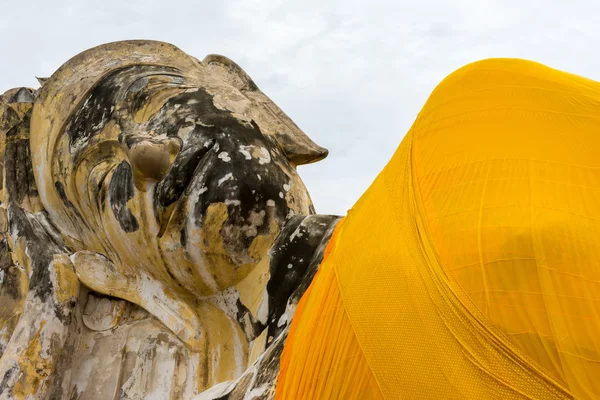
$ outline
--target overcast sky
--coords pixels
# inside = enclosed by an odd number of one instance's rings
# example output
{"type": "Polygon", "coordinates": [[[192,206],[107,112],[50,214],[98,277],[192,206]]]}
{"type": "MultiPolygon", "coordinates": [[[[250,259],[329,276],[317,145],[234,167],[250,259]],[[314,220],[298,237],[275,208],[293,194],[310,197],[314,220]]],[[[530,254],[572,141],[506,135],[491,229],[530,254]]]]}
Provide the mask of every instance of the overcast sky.
{"type": "Polygon", "coordinates": [[[262,89],[315,141],[330,150],[330,156],[322,162],[299,168],[319,213],[345,214],[390,158],[435,85],[452,71],[469,62],[488,57],[512,57],[527,58],[594,79],[600,79],[600,4],[596,1],[506,1],[460,0],[445,1],[401,0],[248,0],[178,1],[172,0],[16,1],[0,0],[0,92],[16,86],[38,86],[34,76],[48,76],[70,57],[86,49],[105,42],[127,39],[152,39],[170,42],[199,59],[210,53],[224,54],[242,66],[262,89]]]}

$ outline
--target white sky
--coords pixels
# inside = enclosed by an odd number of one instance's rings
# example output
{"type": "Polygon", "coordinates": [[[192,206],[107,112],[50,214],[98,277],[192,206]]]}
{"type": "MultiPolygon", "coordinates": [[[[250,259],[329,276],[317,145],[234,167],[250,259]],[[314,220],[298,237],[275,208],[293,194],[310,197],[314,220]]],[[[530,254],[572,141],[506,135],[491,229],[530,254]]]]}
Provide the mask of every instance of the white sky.
{"type": "Polygon", "coordinates": [[[99,1],[37,0],[14,1],[0,0],[0,91],[19,86],[38,87],[34,76],[48,76],[70,57],[92,46],[111,41],[129,39],[154,39],[172,43],[200,59],[210,53],[221,53],[239,63],[265,92],[315,141],[330,150],[330,156],[322,162],[299,168],[319,213],[345,214],[388,161],[431,91],[442,78],[466,63],[488,57],[514,57],[527,58],[594,79],[600,79],[600,4],[596,1],[509,0],[505,1],[468,0],[437,1],[403,0],[212,0],[103,0],[99,1]]]}

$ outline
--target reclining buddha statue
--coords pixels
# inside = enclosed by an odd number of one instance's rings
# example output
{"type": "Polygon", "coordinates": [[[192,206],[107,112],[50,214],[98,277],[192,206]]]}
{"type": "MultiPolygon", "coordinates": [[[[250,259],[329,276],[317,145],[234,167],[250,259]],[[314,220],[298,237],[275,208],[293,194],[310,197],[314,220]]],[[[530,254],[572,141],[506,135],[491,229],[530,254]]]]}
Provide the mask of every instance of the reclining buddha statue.
{"type": "Polygon", "coordinates": [[[256,85],[238,65],[224,56],[210,55],[200,61],[170,44],[151,41],[124,41],[97,46],[65,62],[39,89],[13,88],[0,97],[0,399],[504,399],[600,399],[600,139],[600,83],[525,60],[491,59],[470,64],[449,75],[437,86],[384,170],[345,216],[317,215],[296,167],[323,159],[328,152],[314,143],[256,85]]]}

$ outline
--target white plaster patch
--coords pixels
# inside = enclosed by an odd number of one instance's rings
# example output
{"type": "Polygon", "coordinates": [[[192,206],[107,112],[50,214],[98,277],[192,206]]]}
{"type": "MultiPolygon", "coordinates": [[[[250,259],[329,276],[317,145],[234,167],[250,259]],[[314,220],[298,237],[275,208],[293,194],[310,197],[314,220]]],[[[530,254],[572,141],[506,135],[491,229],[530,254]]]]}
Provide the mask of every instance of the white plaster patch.
{"type": "Polygon", "coordinates": [[[260,155],[259,158],[258,156],[259,164],[266,164],[271,162],[271,157],[269,152],[266,148],[262,147],[260,149],[260,155]]]}
{"type": "Polygon", "coordinates": [[[227,152],[221,152],[220,154],[219,152],[218,158],[224,161],[224,162],[228,162],[232,160],[227,152]]]}
{"type": "Polygon", "coordinates": [[[248,150],[249,146],[245,146],[241,145],[239,147],[239,152],[244,156],[246,160],[251,160],[252,158],[251,154],[248,150]]]}
{"type": "MultiPolygon", "coordinates": [[[[187,245],[187,250],[192,262],[196,266],[195,270],[199,273],[204,283],[213,290],[218,290],[218,286],[212,275],[208,270],[204,261],[203,254],[199,246],[194,244],[200,243],[202,239],[200,235],[200,230],[195,227],[194,218],[187,218],[187,227],[186,231],[188,232],[189,239],[188,243],[193,245],[187,245]]],[[[188,205],[188,211],[191,215],[193,210],[190,210],[191,202],[188,205]]]]}
{"type": "Polygon", "coordinates": [[[163,133],[159,135],[155,135],[154,132],[150,132],[153,134],[148,136],[152,136],[153,139],[158,140],[165,140],[169,139],[168,135],[165,133],[163,133]]]}
{"type": "Polygon", "coordinates": [[[193,400],[212,400],[222,398],[228,394],[234,389],[236,384],[238,383],[239,379],[232,381],[228,381],[220,383],[214,386],[194,397],[193,400]]]}
{"type": "Polygon", "coordinates": [[[298,304],[294,303],[288,302],[286,305],[286,309],[284,315],[286,315],[286,322],[287,322],[291,321],[295,313],[295,312],[297,305],[298,304]]]}
{"type": "Polygon", "coordinates": [[[284,313],[285,314],[282,314],[277,323],[277,327],[279,328],[287,324],[288,320],[288,316],[284,313]]]}
{"type": "Polygon", "coordinates": [[[240,206],[241,205],[241,201],[240,200],[236,200],[228,199],[224,201],[225,204],[229,206],[230,205],[236,206],[240,206]]]}
{"type": "Polygon", "coordinates": [[[289,184],[285,184],[284,183],[283,188],[287,193],[291,188],[291,185],[289,184]]]}
{"type": "Polygon", "coordinates": [[[274,207],[275,205],[275,204],[274,200],[270,199],[268,201],[267,199],[266,205],[270,207],[274,207]]]}
{"type": "Polygon", "coordinates": [[[229,180],[233,180],[233,174],[231,173],[227,173],[223,178],[219,179],[218,184],[218,186],[220,186],[225,182],[229,180]]]}
{"type": "Polygon", "coordinates": [[[194,321],[187,321],[182,317],[184,309],[181,308],[184,304],[166,294],[164,287],[160,282],[153,279],[144,274],[140,274],[140,278],[139,282],[138,291],[144,308],[148,309],[147,306],[152,306],[152,314],[168,326],[178,337],[184,341],[192,338],[195,333],[188,328],[188,323],[191,323],[189,328],[196,328],[194,321]]]}
{"type": "Polygon", "coordinates": [[[211,124],[207,124],[200,120],[201,119],[196,119],[196,122],[195,120],[196,125],[207,127],[213,127],[215,126],[211,124]]]}
{"type": "Polygon", "coordinates": [[[292,265],[291,263],[287,265],[287,267],[288,269],[292,269],[293,267],[293,263],[292,265]]]}
{"type": "Polygon", "coordinates": [[[264,224],[265,211],[261,210],[260,212],[251,211],[247,221],[251,224],[244,228],[246,233],[247,237],[252,237],[257,236],[258,232],[258,228],[264,224]]]}
{"type": "Polygon", "coordinates": [[[253,399],[262,398],[262,396],[269,387],[267,382],[265,384],[253,389],[246,394],[244,398],[244,400],[249,400],[253,399]]]}
{"type": "Polygon", "coordinates": [[[279,192],[279,197],[283,199],[284,197],[284,196],[283,192],[279,192]]]}
{"type": "Polygon", "coordinates": [[[261,302],[258,308],[256,317],[258,321],[259,321],[263,324],[266,324],[268,319],[268,294],[267,290],[264,290],[263,293],[262,297],[261,302]]]}
{"type": "Polygon", "coordinates": [[[229,319],[232,329],[233,335],[234,356],[237,369],[234,372],[234,376],[239,376],[243,374],[245,369],[244,356],[244,346],[241,339],[237,333],[236,335],[237,322],[233,319],[229,319]]]}
{"type": "Polygon", "coordinates": [[[211,362],[209,365],[211,366],[210,370],[211,378],[213,382],[218,382],[219,379],[217,375],[219,371],[218,367],[221,361],[221,345],[218,341],[218,343],[215,343],[213,347],[213,351],[211,355],[211,362]]]}
{"type": "Polygon", "coordinates": [[[226,289],[212,295],[205,297],[205,300],[212,304],[226,313],[231,319],[236,319],[238,310],[237,302],[240,297],[239,293],[236,288],[231,287],[226,289]]]}
{"type": "Polygon", "coordinates": [[[296,237],[300,238],[304,235],[303,234],[300,228],[303,226],[299,226],[290,236],[289,241],[292,242],[296,237]]]}
{"type": "Polygon", "coordinates": [[[180,128],[179,129],[177,133],[178,136],[183,139],[192,131],[194,130],[195,126],[193,125],[187,125],[180,128]]]}

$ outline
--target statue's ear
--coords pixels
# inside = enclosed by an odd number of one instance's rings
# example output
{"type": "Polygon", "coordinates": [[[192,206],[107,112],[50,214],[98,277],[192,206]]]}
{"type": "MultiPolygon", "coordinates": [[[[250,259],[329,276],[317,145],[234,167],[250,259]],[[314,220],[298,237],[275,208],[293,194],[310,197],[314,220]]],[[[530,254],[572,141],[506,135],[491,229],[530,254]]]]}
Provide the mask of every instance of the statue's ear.
{"type": "Polygon", "coordinates": [[[257,122],[262,129],[267,127],[268,134],[272,134],[291,162],[295,165],[300,165],[318,161],[326,157],[328,153],[327,149],[320,147],[309,138],[274,102],[261,91],[245,71],[237,64],[225,56],[212,54],[205,57],[201,63],[214,73],[237,89],[262,109],[263,113],[257,122]]]}

